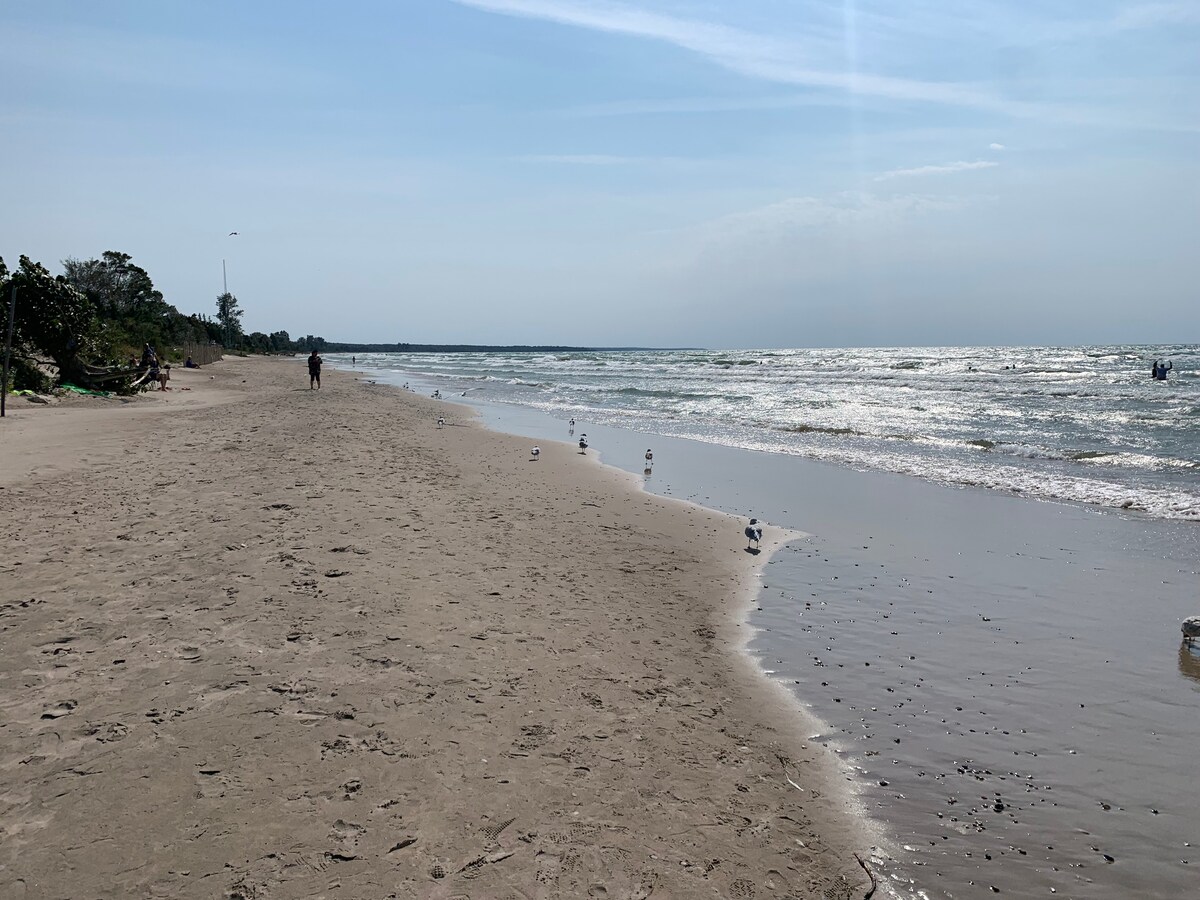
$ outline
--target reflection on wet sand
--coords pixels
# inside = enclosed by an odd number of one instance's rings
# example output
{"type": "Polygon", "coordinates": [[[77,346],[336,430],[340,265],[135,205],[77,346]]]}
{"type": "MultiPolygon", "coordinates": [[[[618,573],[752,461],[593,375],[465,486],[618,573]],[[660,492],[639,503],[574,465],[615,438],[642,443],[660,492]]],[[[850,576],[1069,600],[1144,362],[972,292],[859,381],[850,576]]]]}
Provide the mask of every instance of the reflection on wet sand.
{"type": "Polygon", "coordinates": [[[1200,649],[1181,642],[1178,657],[1178,666],[1180,674],[1187,678],[1200,682],[1200,649]]]}

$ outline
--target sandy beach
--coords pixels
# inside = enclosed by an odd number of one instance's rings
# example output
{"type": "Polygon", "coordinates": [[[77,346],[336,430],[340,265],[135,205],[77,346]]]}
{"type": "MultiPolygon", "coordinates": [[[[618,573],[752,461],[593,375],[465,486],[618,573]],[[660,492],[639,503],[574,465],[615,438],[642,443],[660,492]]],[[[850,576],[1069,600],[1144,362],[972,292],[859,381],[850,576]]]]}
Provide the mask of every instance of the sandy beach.
{"type": "Polygon", "coordinates": [[[829,751],[807,739],[806,720],[743,652],[742,618],[761,564],[784,534],[768,532],[761,556],[746,553],[739,519],[641,491],[634,480],[561,443],[541,442],[541,459],[531,461],[528,440],[484,430],[465,409],[329,371],[322,391],[309,391],[302,360],[232,359],[173,379],[178,390],[125,403],[90,398],[51,408],[18,407],[0,426],[0,506],[11,513],[0,525],[0,681],[4,697],[0,728],[0,895],[7,897],[822,897],[862,897],[872,886],[855,856],[867,842],[829,751]]]}

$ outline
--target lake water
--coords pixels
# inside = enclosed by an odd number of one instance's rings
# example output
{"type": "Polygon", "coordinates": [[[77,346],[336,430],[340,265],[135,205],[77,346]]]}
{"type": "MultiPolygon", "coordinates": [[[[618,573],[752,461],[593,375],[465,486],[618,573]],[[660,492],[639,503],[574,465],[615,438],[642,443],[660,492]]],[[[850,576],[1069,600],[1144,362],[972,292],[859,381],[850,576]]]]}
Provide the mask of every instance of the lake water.
{"type": "Polygon", "coordinates": [[[858,468],[911,475],[942,484],[963,485],[1140,511],[1161,518],[1200,519],[1200,347],[1179,345],[1064,348],[900,348],[733,351],[638,351],[607,353],[558,353],[373,354],[363,358],[367,371],[415,376],[441,386],[444,393],[543,410],[553,415],[754,450],[828,460],[858,468]],[[1153,360],[1169,360],[1174,366],[1166,382],[1149,377],[1153,360]]]}

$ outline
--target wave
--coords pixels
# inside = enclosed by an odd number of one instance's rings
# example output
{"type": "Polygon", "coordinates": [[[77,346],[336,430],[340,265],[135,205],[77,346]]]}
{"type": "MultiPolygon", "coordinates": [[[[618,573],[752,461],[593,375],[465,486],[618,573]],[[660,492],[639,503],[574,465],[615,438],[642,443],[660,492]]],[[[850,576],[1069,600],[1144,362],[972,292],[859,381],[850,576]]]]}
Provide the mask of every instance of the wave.
{"type": "Polygon", "coordinates": [[[777,426],[774,430],[776,431],[795,434],[810,433],[826,434],[840,436],[870,436],[866,433],[849,427],[829,427],[806,425],[777,426]]]}
{"type": "Polygon", "coordinates": [[[629,397],[643,397],[667,399],[696,400],[727,400],[731,399],[744,400],[751,399],[746,396],[732,396],[707,393],[684,392],[667,389],[653,389],[633,387],[623,387],[612,391],[612,394],[629,397]]]}
{"type": "Polygon", "coordinates": [[[1151,515],[1195,517],[1199,502],[1181,495],[1147,500],[1146,491],[1156,489],[1200,494],[1196,445],[1200,419],[1200,347],[1146,348],[1127,346],[1086,348],[934,348],[600,352],[523,355],[507,353],[382,355],[371,358],[372,367],[392,369],[388,380],[422,379],[447,391],[488,386],[478,400],[535,407],[555,415],[563,411],[612,424],[912,475],[938,481],[1149,511],[1151,515]],[[1146,358],[1174,358],[1175,371],[1169,383],[1150,382],[1146,358]],[[1016,370],[1001,371],[1001,362],[1016,360],[1016,370]],[[1090,485],[1061,486],[1072,476],[1090,485]]]}
{"type": "Polygon", "coordinates": [[[761,365],[761,361],[757,358],[753,359],[736,359],[720,358],[707,361],[712,365],[727,368],[735,366],[744,366],[761,365]]]}

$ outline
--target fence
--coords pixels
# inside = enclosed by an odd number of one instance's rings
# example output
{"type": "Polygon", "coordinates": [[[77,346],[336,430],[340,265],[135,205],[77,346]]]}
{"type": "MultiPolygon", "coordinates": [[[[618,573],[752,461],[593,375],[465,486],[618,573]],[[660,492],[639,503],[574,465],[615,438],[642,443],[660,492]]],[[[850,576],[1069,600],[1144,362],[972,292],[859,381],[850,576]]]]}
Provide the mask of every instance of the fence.
{"type": "Polygon", "coordinates": [[[197,365],[206,365],[221,360],[223,355],[223,349],[220,344],[208,343],[185,343],[178,350],[184,360],[190,356],[197,365]]]}

